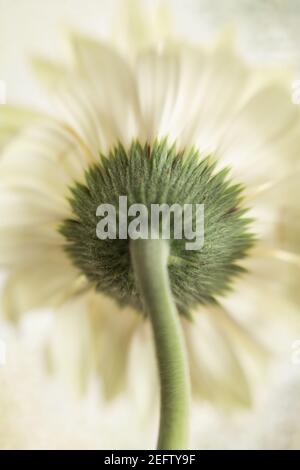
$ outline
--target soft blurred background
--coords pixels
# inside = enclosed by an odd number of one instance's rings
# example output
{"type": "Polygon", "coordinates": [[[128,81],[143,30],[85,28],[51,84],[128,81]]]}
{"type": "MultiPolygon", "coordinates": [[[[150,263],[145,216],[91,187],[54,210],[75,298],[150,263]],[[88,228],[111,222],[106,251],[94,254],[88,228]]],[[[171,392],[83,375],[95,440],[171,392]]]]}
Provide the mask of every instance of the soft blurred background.
{"type": "MultiPolygon", "coordinates": [[[[111,404],[103,403],[93,385],[86,397],[80,399],[57,378],[47,375],[42,363],[42,359],[45,342],[51,331],[52,323],[51,312],[43,311],[26,316],[17,329],[2,322],[0,332],[0,449],[70,449],[144,448],[146,442],[151,447],[155,441],[156,417],[150,419],[151,412],[145,408],[139,388],[147,380],[139,375],[131,392],[111,404]]],[[[45,109],[47,101],[31,75],[29,61],[30,55],[44,55],[54,58],[64,56],[64,37],[68,30],[76,29],[98,37],[106,37],[113,30],[117,35],[120,16],[118,8],[124,0],[27,0],[0,0],[0,79],[7,83],[7,100],[11,103],[34,104],[45,109]]],[[[294,0],[164,0],[165,8],[170,11],[174,21],[174,29],[179,35],[196,42],[207,41],[219,30],[228,26],[236,28],[240,52],[250,61],[258,64],[267,63],[284,68],[293,65],[295,78],[300,78],[300,1],[294,0]]],[[[269,376],[263,391],[252,409],[229,415],[205,403],[194,405],[191,448],[250,448],[293,449],[300,448],[300,360],[298,335],[284,330],[280,333],[288,337],[287,346],[269,376]]],[[[156,2],[141,0],[142,8],[156,2]]]]}

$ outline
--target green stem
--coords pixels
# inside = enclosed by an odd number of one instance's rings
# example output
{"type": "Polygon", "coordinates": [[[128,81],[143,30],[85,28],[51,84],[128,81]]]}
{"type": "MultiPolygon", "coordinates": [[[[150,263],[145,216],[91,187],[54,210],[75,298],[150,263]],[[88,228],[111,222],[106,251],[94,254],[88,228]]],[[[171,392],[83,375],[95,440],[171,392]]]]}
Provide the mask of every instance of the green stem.
{"type": "Polygon", "coordinates": [[[188,429],[189,403],[190,390],[188,366],[182,330],[178,313],[171,292],[167,265],[168,261],[169,249],[168,243],[164,240],[139,240],[131,240],[131,253],[134,271],[138,287],[146,310],[152,323],[160,378],[161,392],[161,404],[160,425],[158,443],[158,449],[164,450],[187,449],[188,429]]]}

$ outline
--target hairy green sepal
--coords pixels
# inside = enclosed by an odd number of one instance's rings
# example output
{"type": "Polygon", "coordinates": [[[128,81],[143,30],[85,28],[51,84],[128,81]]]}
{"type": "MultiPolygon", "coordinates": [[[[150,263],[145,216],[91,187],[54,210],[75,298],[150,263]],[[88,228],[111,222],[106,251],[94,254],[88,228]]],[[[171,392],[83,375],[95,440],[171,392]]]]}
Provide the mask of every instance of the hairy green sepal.
{"type": "Polygon", "coordinates": [[[130,239],[100,240],[96,234],[96,227],[99,219],[96,215],[97,207],[101,204],[111,204],[118,208],[119,196],[127,196],[128,204],[141,203],[150,209],[150,204],[204,204],[205,213],[204,222],[205,243],[201,250],[186,250],[186,240],[169,239],[169,250],[168,269],[173,297],[179,313],[186,314],[199,304],[215,303],[217,296],[223,295],[230,289],[233,279],[244,270],[239,265],[240,260],[245,257],[254,239],[248,228],[250,219],[245,216],[245,209],[241,207],[243,187],[239,184],[233,184],[228,177],[228,169],[216,172],[215,163],[211,156],[203,156],[196,150],[177,151],[175,145],[171,146],[165,140],[143,145],[134,141],[127,152],[122,145],[116,146],[107,156],[101,155],[98,162],[86,171],[84,184],[76,183],[71,189],[70,203],[74,217],[64,221],[60,229],[66,240],[65,249],[75,265],[82,271],[95,289],[114,298],[122,305],[130,305],[143,312],[143,305],[135,282],[129,247],[130,239]]]}

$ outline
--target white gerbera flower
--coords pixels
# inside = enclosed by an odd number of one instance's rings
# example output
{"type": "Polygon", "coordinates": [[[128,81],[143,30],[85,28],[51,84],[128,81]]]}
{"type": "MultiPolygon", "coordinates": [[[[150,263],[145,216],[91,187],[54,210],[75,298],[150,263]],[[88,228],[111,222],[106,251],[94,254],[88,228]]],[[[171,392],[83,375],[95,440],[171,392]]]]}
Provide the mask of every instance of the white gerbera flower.
{"type": "MultiPolygon", "coordinates": [[[[36,60],[36,69],[57,100],[60,109],[55,117],[9,107],[1,108],[0,227],[0,262],[10,270],[3,296],[5,312],[10,319],[17,319],[28,310],[47,306],[59,309],[57,333],[53,338],[49,352],[50,364],[66,373],[83,390],[95,370],[102,376],[105,394],[111,398],[123,389],[132,338],[140,334],[148,338],[147,323],[137,311],[142,309],[141,292],[147,297],[143,287],[135,286],[128,240],[97,240],[95,233],[96,207],[101,202],[113,202],[118,195],[126,194],[134,202],[174,202],[205,201],[209,215],[204,250],[189,255],[178,245],[171,244],[168,266],[175,303],[181,315],[188,350],[193,390],[203,398],[219,404],[246,404],[250,402],[253,371],[249,364],[265,358],[265,350],[227,311],[223,297],[241,271],[241,259],[246,257],[252,273],[239,282],[256,282],[255,289],[265,290],[262,280],[273,285],[278,273],[269,269],[276,258],[280,272],[286,264],[299,265],[297,238],[293,234],[298,227],[291,226],[299,205],[289,194],[290,176],[299,166],[298,150],[300,141],[298,109],[292,105],[284,77],[277,73],[253,70],[239,58],[230,41],[223,37],[214,47],[208,49],[164,41],[125,57],[109,45],[76,35],[72,39],[73,63],[68,66],[36,60]],[[250,228],[257,240],[251,252],[253,240],[242,212],[249,207],[254,220],[250,228]],[[222,170],[230,166],[230,181],[222,170]],[[239,183],[245,185],[243,200],[239,183]],[[126,308],[120,310],[115,301],[126,308]]],[[[280,276],[283,296],[287,288],[280,276]]],[[[136,258],[140,260],[143,254],[137,250],[136,258]]],[[[251,305],[251,295],[243,301],[251,305]]]]}

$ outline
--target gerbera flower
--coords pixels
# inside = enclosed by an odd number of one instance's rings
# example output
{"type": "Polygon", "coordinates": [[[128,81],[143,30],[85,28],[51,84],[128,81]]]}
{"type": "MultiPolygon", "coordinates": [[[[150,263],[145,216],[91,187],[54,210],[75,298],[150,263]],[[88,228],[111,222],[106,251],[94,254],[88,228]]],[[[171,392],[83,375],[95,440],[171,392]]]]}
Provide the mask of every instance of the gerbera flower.
{"type": "MultiPolygon", "coordinates": [[[[134,336],[143,335],[148,340],[148,319],[152,317],[162,381],[162,404],[169,400],[175,415],[163,406],[160,447],[185,446],[186,424],[183,417],[188,409],[187,362],[190,366],[192,387],[196,394],[217,404],[248,404],[251,399],[251,384],[259,364],[264,363],[266,351],[226,309],[230,302],[222,299],[234,288],[237,295],[255,283],[255,289],[266,290],[261,280],[273,286],[275,278],[279,279],[285,296],[283,278],[270,270],[270,263],[295,265],[299,263],[292,223],[298,204],[290,201],[288,178],[299,164],[297,151],[300,138],[298,109],[292,104],[284,76],[272,71],[254,70],[240,59],[231,42],[222,36],[216,45],[206,48],[165,41],[123,57],[114,47],[77,35],[72,35],[73,63],[67,66],[40,60],[35,63],[37,72],[57,99],[59,110],[52,116],[7,106],[1,109],[0,226],[0,260],[9,272],[3,295],[6,316],[15,320],[27,311],[42,307],[57,307],[58,333],[53,337],[48,356],[51,367],[59,368],[84,390],[94,370],[102,375],[104,392],[110,399],[123,389],[130,348],[134,336]],[[126,195],[131,203],[204,203],[206,208],[204,248],[198,251],[185,251],[182,239],[160,244],[153,241],[99,240],[96,236],[96,209],[100,203],[115,203],[119,195],[126,195]],[[175,393],[166,392],[175,379],[178,386],[175,393]],[[188,353],[187,361],[181,336],[181,324],[188,353]],[[244,275],[244,265],[250,269],[250,275],[244,275]]],[[[241,300],[251,306],[251,295],[241,300]]]]}

